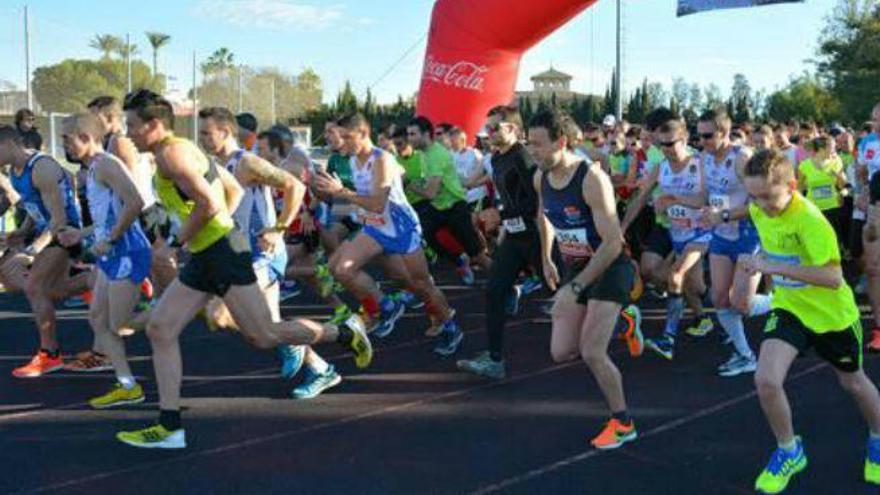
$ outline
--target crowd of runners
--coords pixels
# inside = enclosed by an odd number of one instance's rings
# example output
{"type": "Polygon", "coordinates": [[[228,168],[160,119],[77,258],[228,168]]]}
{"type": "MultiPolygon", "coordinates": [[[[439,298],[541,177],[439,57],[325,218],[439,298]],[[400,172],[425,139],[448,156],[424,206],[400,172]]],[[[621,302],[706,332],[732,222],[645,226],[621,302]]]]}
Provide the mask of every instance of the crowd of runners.
{"type": "Polygon", "coordinates": [[[180,412],[182,361],[178,337],[191,321],[202,318],[210,329],[235,331],[255,347],[277,353],[282,378],[303,377],[290,393],[293,399],[311,399],[342,383],[341,374],[318,353],[329,342],[349,351],[359,369],[371,365],[374,342],[393,333],[405,311],[425,311],[430,323],[425,329],[397,328],[434,337],[437,360],[457,354],[464,337],[455,313],[431,272],[452,265],[463,284],[486,293],[486,350],[448,365],[490,379],[506,378],[505,325],[536,290],[552,291],[550,355],[555,362],[582,359],[607,407],[608,420],[589,440],[596,449],[613,449],[637,438],[636,420],[629,415],[623,377],[607,351],[613,340],[622,340],[633,358],[647,349],[672,362],[684,332],[695,339],[722,331],[731,357],[717,366],[718,380],[753,373],[758,398],[778,446],[754,485],[759,492],[778,493],[808,464],[802,439],[796,434],[783,382],[797,356],[811,348],[834,368],[842,388],[852,395],[868,426],[864,480],[880,485],[880,394],[862,369],[863,347],[880,350],[880,103],[861,129],[821,123],[734,124],[723,111],[707,111],[692,125],[666,108],[655,110],[639,126],[607,116],[602,123],[580,125],[562,111],[546,109],[524,124],[517,107],[493,107],[478,135],[420,116],[386,129],[374,129],[362,114],[345,115],[325,124],[322,160],[297,144],[286,125],[261,128],[253,115],[216,107],[198,111],[198,144],[175,134],[174,109],[162,95],[139,89],[121,101],[109,96],[94,99],[86,111],[66,117],[61,126],[68,167],[41,151],[40,136],[28,125],[0,126],[0,193],[3,224],[0,282],[7,293],[21,293],[32,307],[39,341],[34,358],[12,371],[17,379],[34,379],[62,369],[75,372],[114,371],[108,392],[88,401],[94,409],[112,408],[145,401],[145,393],[128,366],[125,338],[144,330],[151,345],[160,408],[157,423],[115,435],[120,442],[143,448],[185,448],[186,440],[180,412]],[[56,303],[84,298],[95,342],[91,348],[65,359],[58,339],[56,303]],[[281,318],[281,302],[296,297],[306,286],[327,305],[327,319],[281,318]],[[639,300],[646,292],[666,303],[665,326],[660,334],[642,337],[639,300]],[[767,320],[760,341],[749,341],[745,320],[762,315],[767,320]],[[870,304],[873,328],[863,332],[856,296],[870,304]]]}

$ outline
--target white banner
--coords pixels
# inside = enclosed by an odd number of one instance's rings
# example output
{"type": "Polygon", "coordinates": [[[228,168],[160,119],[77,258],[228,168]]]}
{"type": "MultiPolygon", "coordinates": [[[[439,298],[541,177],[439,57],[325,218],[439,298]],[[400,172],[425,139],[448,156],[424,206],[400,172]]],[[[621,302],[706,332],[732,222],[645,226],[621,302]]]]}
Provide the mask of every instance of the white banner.
{"type": "Polygon", "coordinates": [[[752,7],[784,3],[801,3],[805,0],[678,0],[677,16],[683,16],[710,10],[752,7]]]}

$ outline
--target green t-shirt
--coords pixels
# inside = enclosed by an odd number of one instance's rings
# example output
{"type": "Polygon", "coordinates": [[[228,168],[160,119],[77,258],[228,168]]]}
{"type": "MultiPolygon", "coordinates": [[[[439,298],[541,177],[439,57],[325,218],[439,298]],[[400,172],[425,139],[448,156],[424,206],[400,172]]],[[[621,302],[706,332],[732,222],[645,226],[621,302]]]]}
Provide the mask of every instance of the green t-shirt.
{"type": "MultiPolygon", "coordinates": [[[[666,159],[662,151],[656,146],[652,144],[646,151],[647,162],[646,164],[645,173],[648,175],[666,159]]],[[[669,219],[659,211],[655,211],[655,223],[663,227],[668,228],[670,224],[669,219]]],[[[659,186],[652,191],[651,204],[653,204],[653,200],[662,195],[659,186]]]]}
{"type": "Polygon", "coordinates": [[[800,162],[798,170],[799,180],[806,190],[806,197],[823,211],[840,207],[841,199],[836,180],[837,174],[843,171],[843,161],[838,158],[827,160],[823,169],[817,168],[813,158],[808,158],[800,162]]]}
{"type": "MultiPolygon", "coordinates": [[[[410,183],[415,183],[423,187],[425,180],[425,164],[423,154],[419,151],[414,151],[410,156],[405,158],[399,154],[396,156],[397,162],[404,168],[404,180],[405,184],[410,183]]],[[[425,198],[411,192],[405,187],[405,196],[410,204],[414,205],[425,200],[425,198]]]]}
{"type": "MultiPolygon", "coordinates": [[[[783,213],[775,217],[769,217],[754,203],[750,204],[749,211],[752,220],[758,231],[762,247],[768,258],[775,262],[806,266],[823,266],[831,262],[839,263],[841,259],[834,230],[820,210],[799,193],[795,193],[791,202],[783,213]]],[[[809,329],[816,333],[824,333],[848,329],[860,316],[852,291],[845,282],[836,289],[814,286],[801,281],[775,275],[771,307],[788,311],[793,314],[809,329]]]]}
{"type": "Polygon", "coordinates": [[[425,178],[441,177],[441,184],[437,194],[431,203],[436,209],[442,211],[448,209],[457,202],[465,200],[466,192],[458,176],[452,156],[446,148],[435,142],[424,151],[425,163],[425,178]]]}
{"type": "Polygon", "coordinates": [[[346,188],[353,190],[354,188],[351,169],[350,158],[335,151],[328,159],[327,172],[331,175],[335,173],[346,188]]]}

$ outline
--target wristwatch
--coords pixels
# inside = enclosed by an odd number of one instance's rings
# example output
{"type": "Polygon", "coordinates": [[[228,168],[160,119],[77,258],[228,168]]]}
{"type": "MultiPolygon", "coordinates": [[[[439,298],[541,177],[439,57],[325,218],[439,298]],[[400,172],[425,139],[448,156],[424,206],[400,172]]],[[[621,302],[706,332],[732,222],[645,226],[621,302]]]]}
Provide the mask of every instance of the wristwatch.
{"type": "Polygon", "coordinates": [[[721,217],[724,223],[726,223],[730,221],[730,210],[726,209],[721,212],[721,217]]]}
{"type": "Polygon", "coordinates": [[[174,248],[181,248],[182,244],[179,240],[176,235],[172,234],[170,234],[166,239],[166,243],[169,247],[174,248]]]}
{"type": "Polygon", "coordinates": [[[575,281],[571,281],[570,286],[572,291],[576,296],[580,296],[580,295],[583,291],[585,288],[584,286],[575,281]]]}

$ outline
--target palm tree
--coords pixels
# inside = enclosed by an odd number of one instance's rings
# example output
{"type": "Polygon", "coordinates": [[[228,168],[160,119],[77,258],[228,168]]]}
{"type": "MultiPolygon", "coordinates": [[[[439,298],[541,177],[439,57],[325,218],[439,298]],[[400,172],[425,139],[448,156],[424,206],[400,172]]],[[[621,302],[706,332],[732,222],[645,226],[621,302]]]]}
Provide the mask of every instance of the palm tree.
{"type": "Polygon", "coordinates": [[[116,52],[125,44],[120,37],[108,34],[103,35],[97,35],[90,41],[89,46],[103,53],[103,59],[109,59],[112,53],[116,52]]]}
{"type": "Polygon", "coordinates": [[[222,71],[233,67],[234,63],[234,55],[228,48],[222,47],[214,51],[214,53],[201,65],[202,73],[209,74],[222,71]]]}
{"type": "Polygon", "coordinates": [[[171,36],[163,33],[153,32],[146,32],[145,34],[152,48],[153,54],[153,75],[155,78],[158,74],[158,50],[170,42],[171,36]]]}
{"type": "Polygon", "coordinates": [[[133,56],[139,52],[137,45],[132,43],[127,45],[124,41],[120,40],[120,46],[115,50],[121,59],[125,59],[130,56],[133,56]]]}

